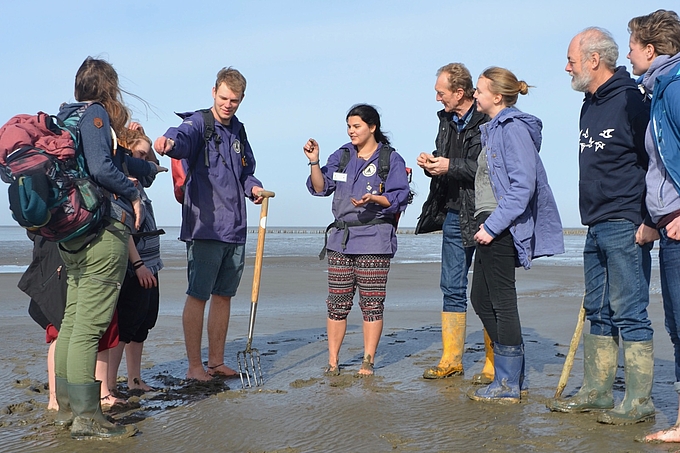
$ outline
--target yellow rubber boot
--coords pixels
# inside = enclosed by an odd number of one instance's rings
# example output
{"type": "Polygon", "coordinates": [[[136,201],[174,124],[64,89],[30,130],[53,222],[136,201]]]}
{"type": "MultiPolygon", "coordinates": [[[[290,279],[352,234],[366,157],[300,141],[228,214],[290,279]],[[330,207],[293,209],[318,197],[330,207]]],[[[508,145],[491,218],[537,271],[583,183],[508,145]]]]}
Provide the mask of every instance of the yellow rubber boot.
{"type": "Polygon", "coordinates": [[[439,379],[451,376],[462,375],[464,372],[462,362],[465,341],[466,325],[466,313],[446,312],[442,312],[442,331],[443,353],[438,366],[427,368],[423,374],[424,379],[439,379]]]}
{"type": "Polygon", "coordinates": [[[492,343],[487,331],[483,329],[484,334],[485,352],[485,363],[482,372],[473,376],[472,379],[473,384],[482,385],[487,385],[493,382],[494,376],[494,356],[492,343]]]}

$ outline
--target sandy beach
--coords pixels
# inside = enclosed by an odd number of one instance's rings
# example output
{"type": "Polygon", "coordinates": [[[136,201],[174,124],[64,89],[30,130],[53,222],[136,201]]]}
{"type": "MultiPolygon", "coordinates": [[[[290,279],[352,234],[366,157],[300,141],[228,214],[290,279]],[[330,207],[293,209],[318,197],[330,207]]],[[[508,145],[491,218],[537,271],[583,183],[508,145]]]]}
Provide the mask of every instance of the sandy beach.
{"type": "MultiPolygon", "coordinates": [[[[622,427],[599,425],[594,414],[553,414],[546,409],[545,401],[554,394],[576,321],[583,290],[582,268],[538,261],[530,271],[518,270],[517,275],[530,393],[519,405],[501,406],[469,401],[466,395],[472,375],[481,370],[484,351],[481,324],[470,306],[467,324],[468,334],[464,358],[465,376],[429,382],[421,378],[423,368],[437,363],[441,348],[439,263],[394,264],[390,272],[384,331],[376,358],[376,376],[362,379],[354,376],[360,365],[362,350],[361,317],[357,306],[350,315],[348,332],[341,353],[342,375],[326,379],[321,372],[326,363],[325,308],[326,264],[314,258],[265,258],[253,346],[259,349],[265,382],[261,387],[242,390],[239,378],[200,388],[188,386],[183,380],[186,368],[181,319],[186,277],[181,262],[167,263],[160,277],[162,298],[160,319],[146,343],[142,375],[147,382],[161,390],[130,398],[141,407],[113,415],[119,421],[136,423],[140,433],[122,441],[73,441],[66,432],[49,425],[52,415],[45,410],[47,401],[44,334],[26,313],[27,299],[15,286],[21,274],[0,274],[0,329],[2,333],[0,373],[0,450],[4,452],[133,451],[137,453],[213,451],[226,452],[521,452],[644,452],[677,451],[680,445],[652,445],[635,442],[635,437],[674,423],[677,409],[671,343],[664,329],[658,274],[653,276],[650,312],[655,331],[655,377],[653,396],[657,411],[656,422],[622,427]]],[[[236,368],[236,354],[246,346],[253,260],[249,260],[238,295],[234,299],[225,357],[226,364],[236,368]]],[[[565,395],[572,393],[582,382],[582,351],[578,352],[565,395]]],[[[617,402],[623,397],[623,370],[620,366],[614,388],[617,402]]]]}

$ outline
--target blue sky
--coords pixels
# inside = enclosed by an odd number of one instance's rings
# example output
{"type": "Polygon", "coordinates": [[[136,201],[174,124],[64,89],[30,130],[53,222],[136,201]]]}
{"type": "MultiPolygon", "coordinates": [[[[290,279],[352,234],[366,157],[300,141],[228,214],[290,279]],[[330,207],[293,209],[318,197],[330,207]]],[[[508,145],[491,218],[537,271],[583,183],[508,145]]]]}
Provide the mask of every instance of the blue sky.
{"type": "MultiPolygon", "coordinates": [[[[117,69],[124,89],[144,99],[151,108],[128,96],[134,119],[142,123],[152,140],[180,122],[173,113],[209,107],[216,72],[223,66],[234,66],[248,78],[246,97],[237,115],[245,124],[257,161],[257,176],[278,195],[270,203],[268,226],[321,226],[331,223],[330,200],[309,196],[304,184],[309,170],[301,147],[310,136],[319,141],[322,160],[347,141],[344,118],[349,106],[363,101],[377,106],[395,147],[412,167],[419,152],[432,152],[437,126],[434,85],[436,69],[449,62],[464,62],[475,78],[486,66],[504,66],[535,88],[519,100],[517,107],[542,119],[544,127],[541,154],[566,227],[581,227],[578,211],[578,116],[583,95],[570,89],[570,78],[564,71],[568,41],[583,28],[595,25],[612,31],[620,47],[619,64],[629,68],[627,20],[660,8],[673,9],[667,2],[618,0],[553,2],[544,1],[347,1],[339,2],[305,1],[136,1],[99,2],[41,1],[3,2],[0,6],[0,125],[16,113],[56,112],[61,102],[72,102],[75,71],[87,55],[105,58],[117,69]]],[[[173,198],[170,174],[162,174],[150,191],[159,225],[180,225],[180,205],[173,198]]],[[[399,225],[414,227],[430,183],[417,168],[414,172],[415,199],[399,225]]],[[[13,225],[4,187],[0,196],[0,225],[13,225]]],[[[249,207],[249,224],[257,224],[259,207],[249,207]]],[[[169,157],[160,160],[169,167],[169,157]]]]}

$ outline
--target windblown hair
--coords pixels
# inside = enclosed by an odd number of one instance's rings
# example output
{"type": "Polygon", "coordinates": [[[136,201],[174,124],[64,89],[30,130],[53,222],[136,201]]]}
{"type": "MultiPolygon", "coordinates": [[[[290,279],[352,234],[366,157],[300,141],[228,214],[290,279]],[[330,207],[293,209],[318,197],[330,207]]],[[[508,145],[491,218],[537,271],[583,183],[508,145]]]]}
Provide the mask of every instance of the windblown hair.
{"type": "Polygon", "coordinates": [[[450,91],[455,91],[459,89],[463,89],[465,98],[473,99],[474,89],[472,77],[469,71],[463,63],[450,63],[440,68],[436,74],[438,78],[442,73],[446,73],[450,91]]]}
{"type": "Polygon", "coordinates": [[[133,130],[125,128],[123,132],[118,137],[119,144],[128,150],[132,150],[133,147],[142,141],[146,142],[150,145],[151,149],[148,160],[158,164],[159,162],[155,155],[153,151],[153,145],[152,141],[145,133],[143,129],[137,129],[133,130]]]}
{"type": "Polygon", "coordinates": [[[657,55],[675,55],[680,53],[680,19],[675,11],[669,11],[661,9],[644,16],[635,17],[628,22],[628,30],[633,40],[637,42],[643,46],[652,45],[657,55]]]}
{"type": "Polygon", "coordinates": [[[520,81],[512,72],[507,69],[498,67],[490,67],[485,69],[481,76],[489,80],[489,90],[494,94],[498,94],[502,95],[504,105],[508,107],[514,106],[518,99],[518,94],[527,95],[530,87],[525,81],[520,81]]]}
{"type": "Polygon", "coordinates": [[[108,114],[111,125],[117,135],[122,133],[130,117],[129,111],[122,101],[122,90],[120,89],[118,76],[112,65],[104,60],[87,57],[76,73],[74,94],[77,101],[82,102],[92,101],[93,102],[100,102],[104,107],[108,114]]]}
{"type": "Polygon", "coordinates": [[[227,87],[236,94],[242,97],[245,93],[246,87],[246,79],[239,71],[231,67],[224,67],[217,74],[215,85],[216,91],[223,82],[227,87]]]}
{"type": "Polygon", "coordinates": [[[380,115],[375,107],[367,104],[357,104],[352,106],[348,113],[347,112],[346,120],[353,116],[359,116],[364,122],[370,126],[377,126],[373,134],[376,141],[383,144],[390,145],[389,139],[381,129],[380,115]]]}
{"type": "Polygon", "coordinates": [[[599,55],[601,61],[608,70],[615,71],[619,54],[618,47],[613,37],[607,30],[597,27],[588,27],[580,33],[580,47],[582,55],[582,61],[585,62],[592,55],[596,53],[599,55]]]}

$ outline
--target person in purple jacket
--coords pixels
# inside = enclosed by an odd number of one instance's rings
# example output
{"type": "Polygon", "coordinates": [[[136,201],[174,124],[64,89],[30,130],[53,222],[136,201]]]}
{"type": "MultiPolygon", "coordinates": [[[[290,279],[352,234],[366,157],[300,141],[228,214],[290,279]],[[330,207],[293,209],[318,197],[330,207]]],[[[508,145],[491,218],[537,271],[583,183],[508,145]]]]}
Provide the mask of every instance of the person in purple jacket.
{"type": "MultiPolygon", "coordinates": [[[[659,240],[659,270],[666,328],[674,348],[675,368],[674,390],[680,395],[680,287],[677,283],[680,277],[680,202],[677,151],[680,146],[680,66],[680,18],[676,12],[660,9],[649,14],[632,18],[627,24],[630,35],[628,58],[631,63],[633,75],[639,76],[638,81],[652,97],[650,121],[645,133],[645,147],[649,157],[649,164],[645,178],[647,191],[645,199],[649,215],[636,231],[637,244],[644,244],[659,240]],[[650,219],[653,226],[648,225],[650,219]]],[[[680,407],[675,424],[669,428],[647,435],[643,440],[653,442],[680,442],[680,407]]]]}
{"type": "Polygon", "coordinates": [[[403,158],[390,147],[390,141],[381,130],[380,117],[374,106],[359,104],[352,107],[346,117],[348,134],[351,141],[330,155],[324,168],[319,166],[319,146],[315,139],[309,139],[303,148],[312,171],[306,185],[313,196],[333,196],[332,209],[336,221],[329,226],[330,234],[327,241],[329,294],[326,302],[328,310],[327,326],[329,355],[325,376],[340,375],[339,352],[346,332],[347,320],[357,287],[359,291],[359,304],[363,315],[364,355],[358,375],[373,375],[375,355],[383,328],[383,314],[387,280],[391,259],[397,250],[396,227],[398,215],[407,207],[409,195],[409,183],[403,158]],[[384,181],[381,176],[381,155],[389,154],[389,171],[384,181]]]}
{"type": "Polygon", "coordinates": [[[520,402],[522,392],[526,390],[524,350],[515,283],[515,267],[520,266],[529,269],[534,258],[564,253],[562,226],[558,210],[539,154],[541,143],[541,120],[514,107],[519,94],[527,95],[529,86],[523,81],[519,81],[513,73],[503,68],[489,67],[479,78],[475,95],[478,110],[492,119],[481,126],[482,151],[479,155],[475,186],[475,214],[478,230],[474,237],[477,244],[470,300],[493,344],[494,358],[494,380],[490,385],[468,394],[471,399],[479,401],[514,403],[520,402]]]}
{"type": "Polygon", "coordinates": [[[249,143],[240,139],[246,135],[240,130],[244,127],[235,114],[245,95],[246,81],[240,72],[230,67],[219,70],[212,92],[214,102],[211,111],[215,121],[215,133],[208,142],[204,136],[204,119],[200,111],[182,115],[184,119],[180,127],[173,127],[155,141],[154,148],[160,154],[176,159],[186,159],[190,169],[185,191],[180,239],[187,243],[188,281],[187,297],[183,313],[183,326],[189,364],[186,378],[204,381],[211,380],[214,375],[231,376],[238,374],[224,363],[224,350],[230,314],[231,299],[236,293],[244,267],[246,232],[246,197],[258,204],[263,200],[258,194],[262,189],[262,183],[254,176],[255,160],[249,143]],[[205,306],[209,298],[211,302],[208,318],[208,371],[204,369],[201,357],[201,343],[205,306]]]}

